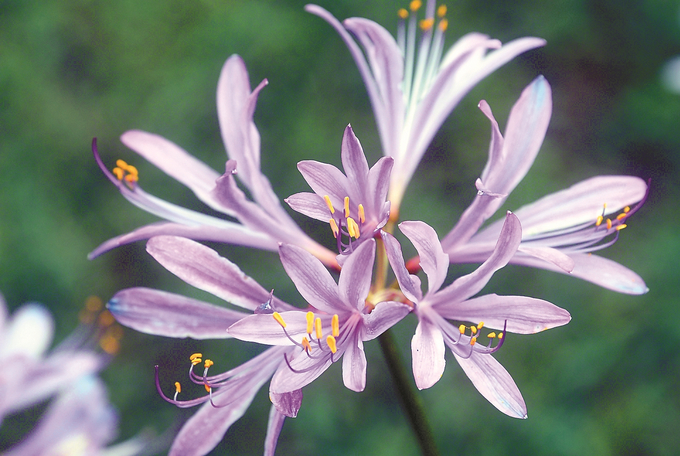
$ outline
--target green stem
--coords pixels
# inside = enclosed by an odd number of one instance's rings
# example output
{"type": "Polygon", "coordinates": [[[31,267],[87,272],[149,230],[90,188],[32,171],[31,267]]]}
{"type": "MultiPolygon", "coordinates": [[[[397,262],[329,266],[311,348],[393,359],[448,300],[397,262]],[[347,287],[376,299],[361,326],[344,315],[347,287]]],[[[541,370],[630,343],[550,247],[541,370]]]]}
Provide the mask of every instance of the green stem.
{"type": "Polygon", "coordinates": [[[391,375],[395,383],[398,395],[410,422],[421,450],[423,456],[438,456],[439,454],[427,419],[424,411],[424,407],[421,399],[410,380],[410,378],[404,366],[396,346],[394,338],[390,330],[386,330],[379,338],[380,345],[391,375]]]}

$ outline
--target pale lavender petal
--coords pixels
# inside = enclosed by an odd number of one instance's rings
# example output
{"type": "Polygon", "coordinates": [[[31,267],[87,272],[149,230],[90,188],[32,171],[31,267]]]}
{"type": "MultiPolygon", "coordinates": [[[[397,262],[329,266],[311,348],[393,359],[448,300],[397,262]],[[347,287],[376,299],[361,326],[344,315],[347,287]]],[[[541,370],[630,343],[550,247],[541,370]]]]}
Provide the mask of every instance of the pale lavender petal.
{"type": "Polygon", "coordinates": [[[360,143],[349,124],[345,129],[343,136],[341,150],[341,157],[344,170],[348,181],[352,183],[356,188],[359,195],[366,195],[368,192],[368,183],[367,178],[369,171],[369,167],[364,152],[360,143]]]}
{"type": "Polygon", "coordinates": [[[553,264],[568,273],[572,272],[575,266],[574,260],[571,257],[557,249],[543,246],[533,247],[529,245],[524,246],[521,243],[519,249],[521,252],[548,262],[553,264]]]}
{"type": "Polygon", "coordinates": [[[286,244],[282,244],[279,249],[281,260],[285,270],[295,285],[298,291],[309,304],[322,311],[331,314],[350,311],[354,308],[342,300],[338,291],[338,286],[328,270],[313,256],[306,251],[296,246],[286,244]]]}
{"type": "Polygon", "coordinates": [[[40,358],[51,344],[54,331],[54,322],[51,314],[42,305],[31,303],[23,305],[13,313],[4,329],[0,326],[0,359],[9,359],[15,356],[25,357],[36,360],[40,358]]]}
{"type": "MultiPolygon", "coordinates": [[[[168,270],[189,284],[221,298],[230,303],[247,309],[254,310],[269,299],[270,293],[251,278],[243,273],[235,264],[226,259],[219,256],[214,250],[188,239],[171,236],[157,236],[149,240],[147,244],[147,251],[168,270]]],[[[285,305],[275,298],[274,307],[285,305]]]]}
{"type": "Polygon", "coordinates": [[[340,297],[344,303],[361,312],[365,306],[365,302],[369,292],[371,284],[376,245],[374,239],[371,239],[361,244],[349,256],[345,261],[339,277],[338,290],[340,297]]]}
{"type": "Polygon", "coordinates": [[[277,410],[278,411],[285,416],[295,418],[297,415],[301,406],[303,395],[302,390],[296,390],[286,393],[282,393],[282,394],[270,392],[270,399],[277,410]]]}
{"type": "MultiPolygon", "coordinates": [[[[379,217],[383,215],[386,216],[390,214],[383,214],[382,209],[385,204],[389,187],[390,176],[395,160],[391,157],[381,157],[369,171],[368,182],[368,188],[373,192],[371,200],[366,202],[367,208],[371,214],[375,214],[379,217]]],[[[379,218],[377,221],[380,222],[379,218]]]]}
{"type": "Polygon", "coordinates": [[[407,221],[399,224],[399,227],[402,232],[414,245],[419,255],[420,265],[428,278],[428,292],[432,292],[438,290],[444,281],[448,272],[449,258],[448,254],[444,253],[435,230],[424,222],[418,221],[407,221]]]}
{"type": "MultiPolygon", "coordinates": [[[[285,331],[282,327],[274,318],[271,314],[259,314],[249,316],[238,321],[228,328],[229,335],[238,339],[245,341],[254,342],[271,345],[293,345],[291,338],[300,344],[303,337],[308,336],[307,331],[306,312],[298,310],[295,311],[285,311],[280,313],[281,317],[286,324],[285,331]]],[[[331,317],[319,315],[323,324],[330,325],[331,317]]]]}
{"type": "Polygon", "coordinates": [[[360,392],[364,390],[366,385],[366,373],[367,363],[362,340],[356,332],[351,338],[344,351],[342,368],[343,382],[346,387],[351,390],[356,392],[360,392]]]}
{"type": "Polygon", "coordinates": [[[480,291],[487,283],[495,271],[505,266],[510,260],[516,252],[521,240],[521,234],[522,230],[518,218],[509,211],[495,247],[493,251],[486,261],[475,271],[454,281],[451,285],[428,297],[428,301],[432,306],[454,301],[461,302],[480,291]]]}
{"type": "Polygon", "coordinates": [[[460,357],[454,353],[457,360],[468,377],[480,393],[493,405],[499,410],[509,416],[523,419],[527,419],[527,409],[523,398],[513,379],[500,363],[490,355],[473,352],[469,358],[460,357]]]}
{"type": "Polygon", "coordinates": [[[132,130],[124,133],[121,137],[121,142],[145,158],[167,174],[191,189],[199,199],[214,209],[224,212],[224,208],[216,202],[211,193],[219,173],[185,151],[174,143],[158,135],[136,130],[132,130]]]}
{"type": "Polygon", "coordinates": [[[567,324],[571,318],[569,312],[547,301],[523,296],[499,296],[495,294],[489,294],[450,305],[444,304],[434,307],[438,314],[447,319],[470,322],[474,324],[483,322],[485,327],[501,330],[505,327],[508,332],[524,334],[531,334],[567,324]]]}
{"type": "Polygon", "coordinates": [[[240,224],[217,219],[221,226],[197,225],[187,225],[175,223],[159,222],[140,227],[128,233],[114,237],[101,244],[88,255],[88,259],[92,259],[117,247],[141,240],[146,240],[155,236],[167,235],[184,237],[198,241],[213,241],[274,251],[278,249],[278,243],[266,234],[252,230],[240,224]]]}
{"type": "Polygon", "coordinates": [[[364,328],[363,341],[369,341],[374,339],[400,321],[413,310],[412,307],[402,303],[393,301],[385,301],[377,304],[371,313],[364,316],[364,328]]]}
{"type": "Polygon", "coordinates": [[[285,420],[286,416],[278,411],[274,404],[270,409],[266,437],[265,435],[264,456],[274,456],[279,436],[285,420]]]}
{"type": "Polygon", "coordinates": [[[314,193],[306,192],[302,192],[290,196],[284,200],[292,209],[302,214],[317,220],[328,223],[331,218],[331,215],[327,205],[322,197],[314,193]]]}
{"type": "MultiPolygon", "coordinates": [[[[311,358],[304,352],[300,352],[294,360],[290,363],[290,367],[285,364],[281,365],[274,375],[270,384],[270,392],[279,393],[284,393],[299,390],[313,381],[321,375],[332,363],[329,354],[320,358],[311,358]],[[294,369],[299,372],[295,372],[290,368],[294,369]]],[[[334,358],[342,354],[338,351],[334,356],[334,358]]],[[[314,348],[312,354],[316,353],[314,348]]]]}
{"type": "Polygon", "coordinates": [[[344,198],[349,195],[349,190],[347,187],[347,178],[339,169],[334,166],[312,160],[305,160],[298,163],[297,167],[303,177],[315,193],[321,196],[328,195],[330,198],[336,210],[342,210],[344,198]]]}
{"type": "Polygon", "coordinates": [[[439,381],[445,369],[445,347],[443,337],[439,328],[427,319],[427,317],[421,318],[420,319],[411,343],[413,372],[416,385],[420,390],[429,388],[439,381]]]}
{"type": "Polygon", "coordinates": [[[416,276],[410,274],[406,268],[400,243],[390,234],[381,230],[380,234],[385,246],[386,253],[391,267],[396,277],[402,292],[408,299],[415,303],[419,302],[422,298],[422,292],[420,288],[420,282],[416,276]]]}
{"type": "Polygon", "coordinates": [[[119,323],[144,333],[169,337],[180,338],[190,337],[194,339],[223,339],[231,336],[226,332],[228,327],[250,314],[221,307],[179,295],[163,291],[145,288],[128,288],[120,291],[114,295],[106,306],[119,323]]]}

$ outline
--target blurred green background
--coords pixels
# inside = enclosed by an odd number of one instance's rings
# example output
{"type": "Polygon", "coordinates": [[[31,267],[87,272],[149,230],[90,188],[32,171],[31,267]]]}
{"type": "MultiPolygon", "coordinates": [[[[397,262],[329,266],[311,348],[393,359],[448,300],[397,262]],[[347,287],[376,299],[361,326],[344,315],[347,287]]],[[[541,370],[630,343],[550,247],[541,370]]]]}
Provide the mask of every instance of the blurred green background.
{"type": "MultiPolygon", "coordinates": [[[[630,174],[653,180],[649,201],[604,255],[631,267],[645,279],[651,292],[643,296],[625,296],[561,275],[512,266],[498,272],[486,289],[501,294],[521,294],[546,299],[571,311],[570,325],[534,336],[512,336],[497,356],[519,385],[529,408],[529,420],[514,420],[499,413],[476,392],[451,356],[442,381],[422,393],[442,454],[507,455],[672,455],[680,448],[680,316],[677,221],[680,153],[680,96],[665,89],[660,76],[664,63],[680,53],[680,3],[668,0],[492,0],[449,3],[447,43],[470,31],[482,31],[505,42],[528,34],[548,39],[547,47],[523,55],[486,79],[465,98],[437,135],[415,177],[402,207],[402,219],[422,219],[445,235],[472,198],[474,181],[485,163],[490,126],[475,106],[484,97],[503,126],[508,112],[524,86],[543,73],[554,88],[554,113],[545,143],[531,171],[508,201],[508,210],[596,174],[630,174]]],[[[137,166],[146,191],[181,205],[200,208],[193,195],[121,145],[117,137],[129,128],[143,129],[169,138],[219,171],[226,160],[218,131],[214,98],[220,67],[233,52],[245,59],[253,86],[266,77],[270,83],[260,95],[255,118],[262,137],[262,166],[281,198],[307,189],[294,164],[308,158],[338,164],[342,129],[351,122],[372,163],[380,157],[379,140],[361,79],[342,41],[324,21],[303,11],[304,1],[132,0],[0,1],[0,288],[12,310],[28,300],[48,305],[56,318],[57,343],[77,327],[77,314],[90,294],[107,300],[119,289],[132,286],[158,287],[218,303],[218,299],[189,288],[146,256],[143,243],[123,247],[89,262],[85,255],[104,240],[156,219],[127,203],[97,169],[89,144],[96,135],[103,158],[110,167],[118,157],[137,166]]],[[[278,455],[417,454],[417,446],[401,411],[376,342],[368,345],[369,371],[367,391],[357,394],[344,389],[337,364],[307,389],[299,417],[284,424],[278,455]]],[[[175,380],[185,382],[189,355],[197,350],[216,361],[215,372],[237,365],[262,349],[236,341],[201,342],[148,336],[126,329],[120,353],[102,374],[121,417],[121,441],[148,427],[161,433],[194,412],[175,408],[158,397],[153,384],[153,366],[158,363],[168,395],[175,380]]],[[[261,455],[269,403],[264,387],[245,416],[234,425],[214,454],[261,455]]],[[[220,246],[220,250],[261,283],[291,301],[297,297],[274,254],[220,246]]],[[[408,2],[332,0],[318,2],[340,18],[363,15],[396,31],[396,11],[408,2]]],[[[396,329],[405,361],[409,364],[413,317],[396,329]]],[[[0,450],[23,432],[17,417],[0,429],[0,450]]],[[[201,393],[188,390],[184,399],[201,393]]],[[[317,230],[316,223],[297,218],[317,230]]]]}

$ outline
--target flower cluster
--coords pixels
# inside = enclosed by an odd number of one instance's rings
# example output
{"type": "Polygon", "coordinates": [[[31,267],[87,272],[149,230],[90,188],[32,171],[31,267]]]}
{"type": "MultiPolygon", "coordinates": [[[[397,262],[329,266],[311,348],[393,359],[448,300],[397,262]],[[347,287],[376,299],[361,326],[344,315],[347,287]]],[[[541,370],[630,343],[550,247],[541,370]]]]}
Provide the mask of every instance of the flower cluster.
{"type": "Polygon", "coordinates": [[[163,266],[184,281],[239,308],[232,309],[157,290],[136,287],[118,292],[107,305],[119,323],[146,333],[174,337],[237,339],[272,346],[248,362],[214,375],[215,363],[198,352],[189,358],[189,380],[206,388],[205,396],[183,401],[180,381],[171,396],[162,390],[159,366],[156,370],[156,387],[165,400],[182,408],[203,404],[177,435],[170,454],[205,454],[215,447],[235,420],[242,416],[259,388],[270,379],[269,394],[272,404],[264,454],[273,454],[285,417],[296,417],[302,402],[302,389],[342,358],[342,381],[352,392],[365,389],[368,368],[363,344],[378,337],[411,313],[419,320],[411,344],[414,379],[418,389],[431,388],[444,374],[446,346],[479,392],[500,411],[512,417],[527,418],[527,408],[517,385],[492,354],[507,345],[507,333],[532,334],[569,323],[569,312],[539,298],[479,294],[495,272],[510,263],[564,272],[622,293],[641,294],[648,290],[640,277],[625,267],[591,253],[611,245],[646,198],[647,184],[636,176],[596,176],[528,205],[482,228],[529,170],[543,142],[553,108],[550,84],[540,75],[525,88],[510,112],[504,135],[485,100],[478,105],[492,126],[488,162],[471,190],[472,203],[441,241],[435,230],[423,221],[399,221],[399,208],[411,176],[439,127],[459,101],[476,83],[519,54],[546,44],[540,38],[521,38],[506,44],[477,33],[466,34],[445,52],[446,7],[415,1],[399,12],[400,22],[396,40],[382,26],[361,17],[339,21],[319,6],[307,5],[306,10],[326,20],[346,43],[364,81],[374,111],[384,156],[371,167],[350,125],[346,127],[341,144],[342,171],[333,166],[307,159],[297,166],[313,192],[296,193],[284,200],[292,209],[329,225],[332,250],[313,240],[289,217],[260,169],[260,140],[253,119],[256,101],[267,80],[251,90],[245,65],[238,55],[230,57],[225,64],[216,90],[219,122],[228,157],[222,176],[164,138],[137,130],[123,134],[122,142],[192,190],[202,202],[231,218],[222,219],[188,210],[151,196],[141,189],[138,170],[122,161],[109,173],[94,144],[95,159],[104,173],[130,202],[166,220],[107,241],[91,253],[93,257],[124,243],[147,239],[147,251],[163,266]],[[231,262],[200,242],[208,240],[277,251],[282,265],[302,299],[295,305],[286,303],[231,262]],[[477,269],[444,285],[451,263],[476,263],[477,269]],[[419,256],[406,260],[395,232],[396,226],[417,250],[419,256]],[[421,289],[420,271],[427,278],[427,291],[421,289]],[[203,372],[193,370],[202,363],[203,372]]]}

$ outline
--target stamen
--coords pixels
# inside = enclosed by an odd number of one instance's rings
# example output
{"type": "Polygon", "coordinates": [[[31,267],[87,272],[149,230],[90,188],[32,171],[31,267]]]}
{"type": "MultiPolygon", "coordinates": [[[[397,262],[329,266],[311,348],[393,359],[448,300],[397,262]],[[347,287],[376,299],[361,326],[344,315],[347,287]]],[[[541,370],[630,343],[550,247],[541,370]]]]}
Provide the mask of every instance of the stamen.
{"type": "Polygon", "coordinates": [[[311,345],[309,341],[306,336],[303,338],[301,343],[305,350],[309,353],[311,353],[312,349],[311,345]]]}
{"type": "Polygon", "coordinates": [[[412,12],[416,12],[422,5],[422,1],[418,0],[414,0],[410,2],[410,9],[412,12]]]}
{"type": "Polygon", "coordinates": [[[404,8],[400,8],[397,13],[400,18],[405,20],[406,19],[407,19],[409,15],[408,11],[404,8]]]}
{"type": "Polygon", "coordinates": [[[432,28],[434,24],[434,19],[432,18],[428,18],[430,19],[424,19],[419,22],[419,26],[422,30],[427,32],[428,31],[432,28]]]}
{"type": "Polygon", "coordinates": [[[339,318],[338,314],[334,314],[331,321],[332,335],[335,337],[339,337],[339,318]]]}
{"type": "Polygon", "coordinates": [[[621,220],[625,218],[626,216],[627,218],[627,214],[628,213],[624,212],[620,214],[615,218],[620,221],[621,220]]]}
{"type": "Polygon", "coordinates": [[[358,218],[360,223],[365,223],[365,213],[364,208],[362,204],[359,204],[358,207],[358,218]]]}
{"type": "Polygon", "coordinates": [[[448,26],[448,21],[446,18],[442,18],[444,19],[441,19],[438,26],[441,31],[441,32],[445,32],[447,30],[448,26]]]}
{"type": "Polygon", "coordinates": [[[307,334],[311,334],[313,330],[314,318],[314,313],[310,311],[306,313],[307,327],[307,334]]]}
{"type": "Polygon", "coordinates": [[[477,324],[477,329],[479,330],[484,326],[484,322],[480,321],[478,325],[477,324]]]}
{"type": "Polygon", "coordinates": [[[112,171],[119,181],[123,179],[124,175],[124,170],[118,167],[114,167],[112,171]]]}
{"type": "Polygon", "coordinates": [[[324,199],[324,200],[332,215],[333,214],[335,213],[335,210],[333,206],[329,196],[325,194],[324,199]]]}
{"type": "Polygon", "coordinates": [[[495,332],[492,332],[488,334],[487,337],[492,339],[497,337],[495,332]]]}
{"type": "Polygon", "coordinates": [[[191,364],[194,366],[202,362],[202,354],[200,353],[195,353],[190,356],[190,358],[191,364]]]}
{"type": "Polygon", "coordinates": [[[214,365],[214,362],[212,360],[208,359],[205,360],[204,366],[206,370],[210,367],[214,365]]]}
{"type": "Polygon", "coordinates": [[[287,325],[286,324],[283,318],[278,312],[274,312],[272,315],[275,320],[285,329],[287,325]]]}
{"type": "Polygon", "coordinates": [[[473,346],[475,345],[477,338],[473,336],[470,341],[470,345],[473,346]]]}
{"type": "Polygon", "coordinates": [[[330,219],[329,222],[335,239],[336,238],[337,239],[339,235],[340,231],[338,226],[335,220],[334,219],[330,219]]]}
{"type": "Polygon", "coordinates": [[[599,215],[596,220],[595,226],[598,227],[601,225],[604,219],[605,218],[601,215],[599,215]]]}
{"type": "Polygon", "coordinates": [[[347,221],[347,227],[349,235],[357,240],[360,236],[360,229],[358,225],[354,219],[348,216],[347,221]]]}
{"type": "Polygon", "coordinates": [[[317,317],[315,321],[316,338],[319,340],[321,339],[323,334],[322,331],[322,324],[321,319],[317,317]]]}
{"type": "Polygon", "coordinates": [[[440,5],[437,10],[437,16],[441,18],[442,18],[446,15],[447,11],[447,9],[446,5],[440,5]]]}
{"type": "Polygon", "coordinates": [[[176,402],[178,394],[181,392],[181,385],[179,382],[175,382],[175,388],[176,390],[173,398],[176,402]]]}
{"type": "Polygon", "coordinates": [[[477,327],[475,326],[470,326],[471,332],[472,334],[476,334],[477,332],[477,327]]]}
{"type": "Polygon", "coordinates": [[[627,227],[627,225],[625,224],[620,224],[622,225],[618,225],[615,229],[617,231],[619,231],[627,227]]]}
{"type": "Polygon", "coordinates": [[[337,349],[335,337],[332,336],[332,335],[328,335],[330,336],[327,336],[326,341],[332,353],[335,354],[337,351],[337,349]]]}
{"type": "Polygon", "coordinates": [[[608,230],[612,228],[612,223],[611,219],[607,218],[606,223],[607,228],[608,230]]]}
{"type": "Polygon", "coordinates": [[[462,324],[459,326],[459,330],[460,334],[464,334],[465,332],[466,326],[462,324]]]}
{"type": "Polygon", "coordinates": [[[623,210],[623,212],[627,214],[629,211],[630,213],[631,208],[628,206],[626,206],[623,210]]]}
{"type": "Polygon", "coordinates": [[[350,217],[350,213],[349,202],[350,201],[348,196],[347,195],[344,199],[344,216],[345,218],[349,218],[350,217]]]}

